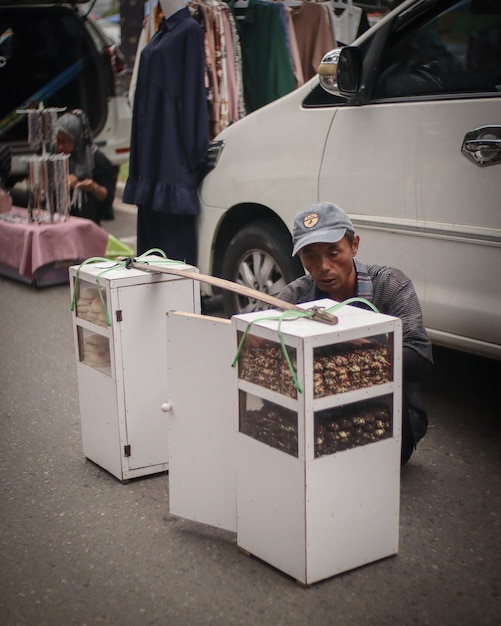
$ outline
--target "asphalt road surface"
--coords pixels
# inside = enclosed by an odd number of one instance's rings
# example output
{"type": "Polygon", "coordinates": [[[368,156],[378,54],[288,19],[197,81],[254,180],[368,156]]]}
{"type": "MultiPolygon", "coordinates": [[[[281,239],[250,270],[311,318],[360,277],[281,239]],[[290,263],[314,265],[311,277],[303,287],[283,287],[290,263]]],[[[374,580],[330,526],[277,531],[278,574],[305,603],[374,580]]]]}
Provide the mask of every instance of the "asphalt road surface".
{"type": "MultiPolygon", "coordinates": [[[[425,390],[430,419],[430,430],[401,476],[400,542],[398,555],[353,570],[305,588],[272,567],[239,551],[232,533],[170,516],[168,506],[168,472],[123,484],[83,457],[69,291],[67,286],[38,289],[0,277],[0,623],[4,625],[53,626],[106,624],[111,626],[224,625],[433,625],[475,626],[501,623],[501,506],[500,401],[496,390],[501,381],[501,363],[435,348],[436,368],[425,390]]],[[[118,212],[115,221],[104,225],[119,237],[133,234],[134,212],[118,212]]]]}

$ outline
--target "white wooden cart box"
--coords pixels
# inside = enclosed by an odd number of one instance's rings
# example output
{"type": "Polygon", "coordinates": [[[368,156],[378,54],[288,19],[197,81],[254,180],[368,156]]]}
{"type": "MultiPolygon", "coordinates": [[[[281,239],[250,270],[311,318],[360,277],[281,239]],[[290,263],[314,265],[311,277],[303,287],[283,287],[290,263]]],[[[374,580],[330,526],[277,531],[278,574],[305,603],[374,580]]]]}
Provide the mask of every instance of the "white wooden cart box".
{"type": "MultiPolygon", "coordinates": [[[[346,305],[337,312],[339,323],[334,326],[303,319],[284,321],[280,330],[302,390],[297,393],[278,338],[277,311],[259,312],[233,317],[231,341],[226,326],[221,329],[216,348],[226,364],[218,370],[208,367],[211,350],[197,350],[198,360],[191,374],[205,376],[206,403],[195,407],[196,399],[184,397],[174,379],[185,377],[189,373],[175,368],[173,383],[172,441],[177,441],[176,432],[193,433],[179,445],[172,443],[170,475],[170,511],[179,515],[236,531],[238,546],[307,585],[370,562],[395,554],[398,550],[401,424],[401,320],[346,305]],[[218,496],[214,507],[205,488],[193,491],[201,479],[214,491],[216,482],[211,473],[211,459],[217,459],[218,474],[228,477],[220,483],[224,494],[218,496]],[[236,354],[237,342],[251,321],[252,325],[239,360],[238,376],[228,363],[236,354]],[[192,434],[196,433],[199,468],[186,462],[189,448],[193,449],[192,434]],[[327,363],[336,361],[336,373],[324,377],[327,363]],[[210,437],[216,427],[221,431],[217,439],[210,437]],[[209,443],[204,456],[203,442],[209,443]]],[[[168,316],[173,353],[183,348],[187,362],[194,363],[190,343],[181,339],[188,320],[182,313],[168,316]]],[[[197,336],[207,336],[205,319],[192,316],[190,326],[197,336]]],[[[328,299],[316,304],[333,305],[328,299]]]]}
{"type": "Polygon", "coordinates": [[[289,349],[302,392],[296,392],[278,339],[276,321],[257,321],[265,317],[262,312],[237,317],[233,319],[239,336],[252,321],[251,333],[275,348],[277,358],[267,362],[260,359],[261,347],[249,348],[248,364],[244,355],[240,356],[238,385],[240,398],[239,432],[237,438],[237,542],[240,547],[285,572],[306,585],[396,553],[398,549],[401,427],[401,320],[348,306],[338,310],[339,323],[333,326],[301,319],[282,322],[281,329],[284,343],[289,349]],[[335,361],[335,369],[327,369],[335,361]]]}
{"type": "MultiPolygon", "coordinates": [[[[168,469],[168,416],[165,412],[167,375],[166,332],[165,320],[167,311],[174,308],[195,312],[200,312],[200,297],[199,284],[190,279],[116,266],[114,262],[103,261],[70,268],[71,295],[74,303],[73,320],[80,406],[83,454],[122,481],[141,476],[160,472],[168,469]],[[103,297],[99,297],[99,286],[103,297]]],[[[194,270],[193,266],[172,262],[173,267],[194,270]]],[[[158,264],[160,257],[152,256],[150,262],[158,264]]]]}

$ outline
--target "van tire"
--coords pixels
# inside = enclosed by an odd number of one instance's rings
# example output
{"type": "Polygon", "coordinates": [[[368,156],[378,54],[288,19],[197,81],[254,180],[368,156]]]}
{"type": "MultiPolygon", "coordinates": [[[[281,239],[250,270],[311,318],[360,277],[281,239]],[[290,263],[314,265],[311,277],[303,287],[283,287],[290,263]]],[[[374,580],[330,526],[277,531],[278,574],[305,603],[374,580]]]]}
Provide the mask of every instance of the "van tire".
{"type": "MultiPolygon", "coordinates": [[[[291,257],[292,244],[290,234],[278,225],[270,220],[263,220],[248,225],[238,232],[230,242],[223,258],[222,271],[222,277],[276,297],[289,282],[305,273],[298,258],[291,257]]],[[[223,290],[223,305],[225,314],[229,317],[236,313],[244,313],[266,309],[268,305],[258,300],[250,299],[228,290],[223,290]]]]}

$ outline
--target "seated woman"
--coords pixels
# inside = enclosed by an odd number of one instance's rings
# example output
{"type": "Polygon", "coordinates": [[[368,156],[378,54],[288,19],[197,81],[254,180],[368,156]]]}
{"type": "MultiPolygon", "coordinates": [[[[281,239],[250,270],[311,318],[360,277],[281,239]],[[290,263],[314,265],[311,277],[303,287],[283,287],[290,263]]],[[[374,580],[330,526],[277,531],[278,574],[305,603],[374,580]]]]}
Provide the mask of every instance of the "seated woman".
{"type": "Polygon", "coordinates": [[[91,219],[99,225],[102,219],[113,219],[113,203],[116,189],[117,171],[109,159],[95,146],[87,116],[84,112],[79,109],[75,109],[62,115],[55,124],[55,147],[57,152],[70,155],[69,162],[69,178],[68,182],[72,199],[70,215],[91,219]]]}

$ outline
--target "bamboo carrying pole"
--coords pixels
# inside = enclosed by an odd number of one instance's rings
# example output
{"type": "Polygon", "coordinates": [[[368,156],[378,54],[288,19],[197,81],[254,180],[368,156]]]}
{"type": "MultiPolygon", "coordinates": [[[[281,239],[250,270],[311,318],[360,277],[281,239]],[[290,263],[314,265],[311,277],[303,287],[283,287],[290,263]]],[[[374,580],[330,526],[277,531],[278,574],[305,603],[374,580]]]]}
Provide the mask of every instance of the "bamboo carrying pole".
{"type": "Polygon", "coordinates": [[[142,263],[134,260],[122,259],[128,261],[126,267],[145,271],[165,273],[191,279],[211,285],[215,287],[232,291],[240,295],[255,299],[270,305],[278,309],[299,311],[303,313],[307,311],[312,312],[311,319],[332,325],[337,324],[338,318],[334,315],[314,306],[309,310],[287,302],[265,293],[237,283],[222,278],[201,274],[197,272],[156,265],[149,263],[142,263]]]}

